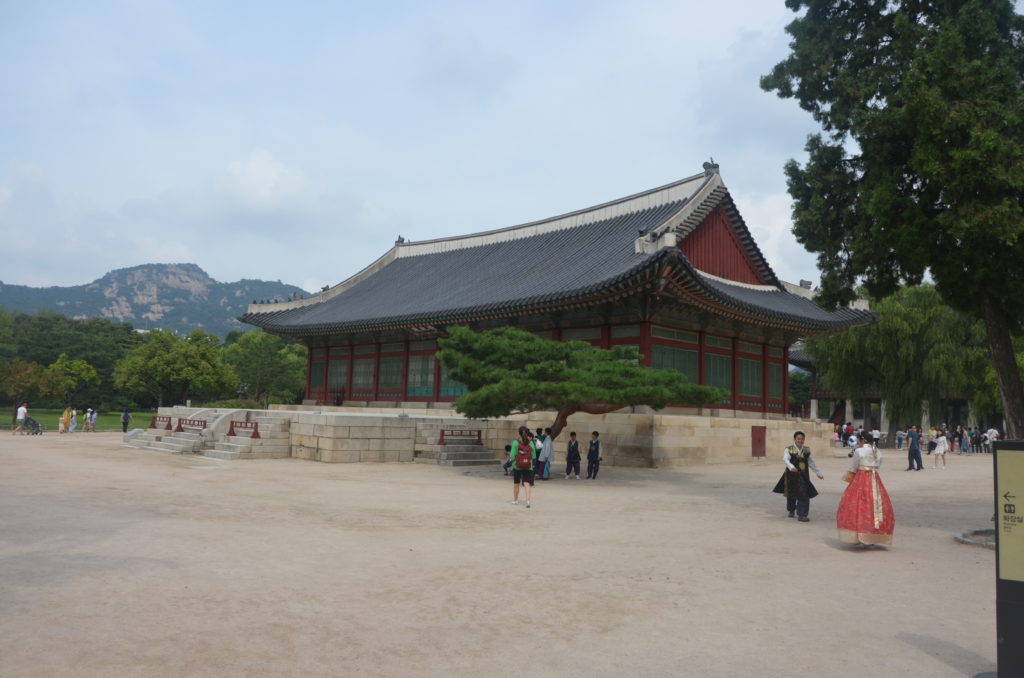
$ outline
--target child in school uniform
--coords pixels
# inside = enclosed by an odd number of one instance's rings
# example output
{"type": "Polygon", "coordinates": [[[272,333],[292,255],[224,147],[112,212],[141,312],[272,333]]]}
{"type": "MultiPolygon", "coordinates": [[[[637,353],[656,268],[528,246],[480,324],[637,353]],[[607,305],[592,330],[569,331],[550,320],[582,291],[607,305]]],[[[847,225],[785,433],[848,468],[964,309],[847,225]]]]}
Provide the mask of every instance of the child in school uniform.
{"type": "Polygon", "coordinates": [[[592,439],[589,443],[587,458],[588,462],[587,469],[587,479],[596,479],[598,474],[600,463],[602,459],[602,448],[598,431],[592,431],[592,439]]]}

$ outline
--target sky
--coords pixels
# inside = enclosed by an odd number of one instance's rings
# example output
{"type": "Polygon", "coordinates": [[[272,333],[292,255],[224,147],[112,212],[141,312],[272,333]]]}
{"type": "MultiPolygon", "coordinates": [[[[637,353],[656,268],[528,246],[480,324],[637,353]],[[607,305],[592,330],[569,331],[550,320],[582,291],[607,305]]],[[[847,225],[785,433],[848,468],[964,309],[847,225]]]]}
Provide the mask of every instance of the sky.
{"type": "Polygon", "coordinates": [[[755,240],[780,279],[819,281],[815,260],[793,238],[783,168],[788,159],[805,160],[804,141],[818,126],[795,102],[760,90],[758,79],[789,52],[785,26],[795,17],[780,0],[674,0],[327,2],[104,0],[0,1],[0,282],[40,287],[88,284],[111,270],[149,263],[195,263],[221,283],[250,278],[281,281],[311,291],[337,284],[387,253],[399,236],[416,241],[507,227],[587,207],[698,174],[712,157],[755,240]]]}

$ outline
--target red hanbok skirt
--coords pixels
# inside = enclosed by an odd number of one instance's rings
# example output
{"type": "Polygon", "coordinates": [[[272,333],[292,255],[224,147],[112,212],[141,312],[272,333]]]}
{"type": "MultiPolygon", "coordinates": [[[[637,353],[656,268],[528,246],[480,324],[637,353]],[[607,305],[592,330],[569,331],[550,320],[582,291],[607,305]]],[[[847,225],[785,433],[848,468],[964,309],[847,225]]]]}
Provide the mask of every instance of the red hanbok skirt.
{"type": "Polygon", "coordinates": [[[837,513],[837,524],[840,540],[849,543],[891,545],[895,522],[894,514],[891,502],[877,471],[861,469],[857,471],[853,480],[846,489],[840,501],[837,513]]]}

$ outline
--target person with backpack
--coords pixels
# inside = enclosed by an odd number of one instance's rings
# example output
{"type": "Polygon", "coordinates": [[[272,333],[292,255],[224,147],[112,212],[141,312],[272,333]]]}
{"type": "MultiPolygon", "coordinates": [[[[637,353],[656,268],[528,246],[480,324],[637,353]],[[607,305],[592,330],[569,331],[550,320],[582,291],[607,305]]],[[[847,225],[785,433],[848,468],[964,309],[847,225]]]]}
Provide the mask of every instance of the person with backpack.
{"type": "Polygon", "coordinates": [[[512,442],[508,457],[512,463],[513,475],[513,505],[519,504],[520,484],[525,488],[525,504],[527,509],[531,507],[532,491],[535,480],[535,465],[538,454],[536,443],[531,439],[530,430],[525,426],[520,426],[518,430],[519,438],[512,442]]]}
{"type": "Polygon", "coordinates": [[[128,408],[126,407],[121,415],[121,420],[123,433],[127,433],[129,423],[130,423],[133,417],[128,408]]]}

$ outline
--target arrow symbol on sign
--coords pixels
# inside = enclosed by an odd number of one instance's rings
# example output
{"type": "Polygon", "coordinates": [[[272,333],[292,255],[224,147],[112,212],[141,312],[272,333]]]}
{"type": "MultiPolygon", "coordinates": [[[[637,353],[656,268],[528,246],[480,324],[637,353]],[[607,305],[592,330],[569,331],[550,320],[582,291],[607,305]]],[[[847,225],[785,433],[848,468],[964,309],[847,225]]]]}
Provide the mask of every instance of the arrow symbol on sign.
{"type": "Polygon", "coordinates": [[[1008,492],[1003,495],[1003,496],[1006,501],[1010,501],[1011,499],[1015,499],[1015,495],[1011,495],[1008,490],[1008,492]]]}

